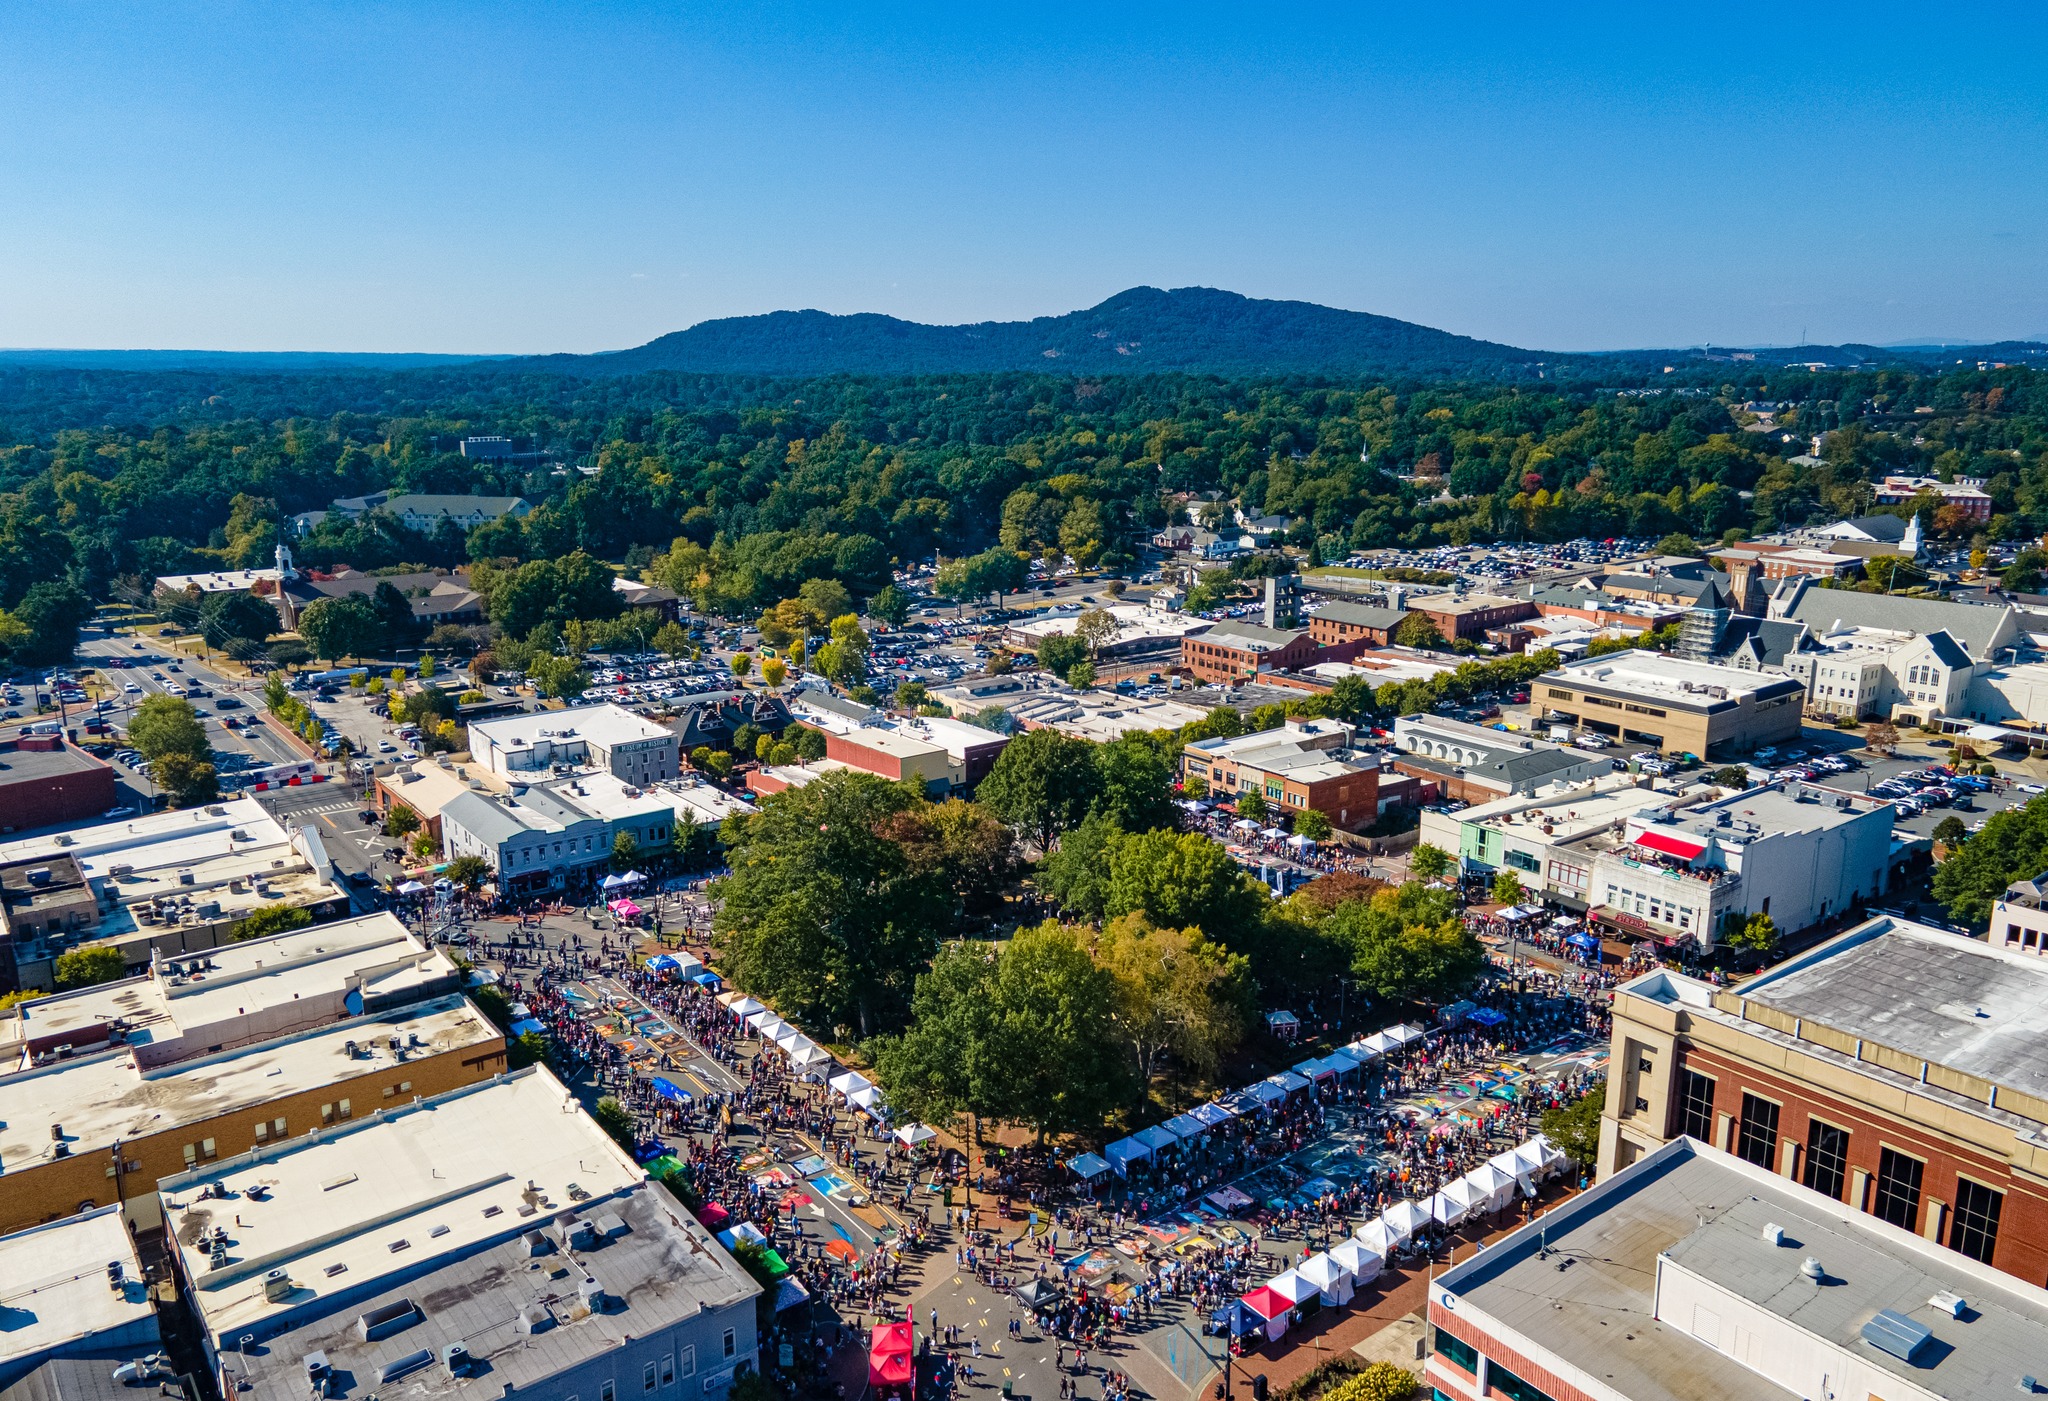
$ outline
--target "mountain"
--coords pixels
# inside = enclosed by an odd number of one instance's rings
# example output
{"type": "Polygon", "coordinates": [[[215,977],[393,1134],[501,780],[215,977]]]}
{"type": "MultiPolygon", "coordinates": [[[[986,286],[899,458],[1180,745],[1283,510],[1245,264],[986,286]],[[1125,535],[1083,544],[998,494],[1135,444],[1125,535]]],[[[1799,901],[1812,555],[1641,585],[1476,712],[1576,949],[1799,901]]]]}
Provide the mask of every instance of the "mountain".
{"type": "Polygon", "coordinates": [[[493,362],[501,368],[609,376],[655,371],[803,376],[837,373],[898,374],[1040,370],[1084,375],[1175,371],[1232,375],[1303,373],[1405,373],[1481,377],[1534,375],[1544,355],[1389,318],[1296,301],[1261,300],[1210,288],[1159,289],[1139,286],[1085,310],[1027,321],[947,326],[922,324],[878,314],[835,315],[809,309],[706,321],[629,350],[584,356],[557,355],[493,362]]]}
{"type": "Polygon", "coordinates": [[[341,370],[393,371],[475,363],[488,357],[442,353],[248,352],[201,350],[114,350],[21,348],[0,350],[0,366],[32,366],[146,372],[185,370],[209,370],[251,374],[331,372],[341,370]]]}

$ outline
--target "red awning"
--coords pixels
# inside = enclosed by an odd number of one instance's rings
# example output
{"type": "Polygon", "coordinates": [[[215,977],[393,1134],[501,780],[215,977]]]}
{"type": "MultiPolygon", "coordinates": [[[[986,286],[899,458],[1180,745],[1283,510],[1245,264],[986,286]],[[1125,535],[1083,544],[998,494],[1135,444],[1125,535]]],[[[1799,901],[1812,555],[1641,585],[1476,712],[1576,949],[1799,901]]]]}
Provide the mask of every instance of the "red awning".
{"type": "Polygon", "coordinates": [[[1688,860],[1694,859],[1706,849],[1705,841],[1685,836],[1655,831],[1645,831],[1635,839],[1638,845],[1688,860]]]}

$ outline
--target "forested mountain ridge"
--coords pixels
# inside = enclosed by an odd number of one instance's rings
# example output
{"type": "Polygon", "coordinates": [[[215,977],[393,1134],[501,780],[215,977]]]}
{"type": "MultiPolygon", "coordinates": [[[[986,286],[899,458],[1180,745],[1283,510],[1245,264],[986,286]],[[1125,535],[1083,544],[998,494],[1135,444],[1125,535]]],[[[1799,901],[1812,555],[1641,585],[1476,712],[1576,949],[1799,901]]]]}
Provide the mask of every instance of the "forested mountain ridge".
{"type": "Polygon", "coordinates": [[[1137,287],[1084,310],[1026,321],[934,326],[877,314],[835,315],[809,309],[706,321],[629,350],[588,356],[559,355],[506,362],[506,368],[617,376],[654,370],[785,375],[962,373],[1036,370],[1075,374],[1184,372],[1222,374],[1412,374],[1484,379],[1534,377],[1545,355],[1386,317],[1303,302],[1254,299],[1218,289],[1137,287]]]}

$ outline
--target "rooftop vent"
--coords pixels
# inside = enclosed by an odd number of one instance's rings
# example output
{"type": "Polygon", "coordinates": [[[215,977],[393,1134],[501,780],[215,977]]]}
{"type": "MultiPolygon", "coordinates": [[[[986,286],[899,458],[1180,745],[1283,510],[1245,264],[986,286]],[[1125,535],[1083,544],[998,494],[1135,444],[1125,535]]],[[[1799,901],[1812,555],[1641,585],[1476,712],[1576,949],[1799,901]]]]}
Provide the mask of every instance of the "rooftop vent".
{"type": "Polygon", "coordinates": [[[1944,1290],[1936,1293],[1928,1301],[1929,1306],[1957,1319],[1962,1318],[1968,1307],[1965,1299],[1952,1291],[1944,1290]]]}
{"type": "Polygon", "coordinates": [[[1785,1233],[1782,1227],[1776,1223],[1768,1223],[1762,1228],[1761,1237],[1764,1242],[1774,1247],[1783,1246],[1785,1239],[1785,1233]]]}
{"type": "Polygon", "coordinates": [[[1817,1285],[1823,1282],[1826,1278],[1825,1269],[1816,1257],[1808,1256],[1802,1262],[1800,1266],[1801,1275],[1817,1285]]]}
{"type": "Polygon", "coordinates": [[[604,1313],[606,1306],[606,1295],[603,1287],[594,1277],[586,1276],[578,1284],[578,1302],[592,1314],[604,1313]]]}
{"type": "Polygon", "coordinates": [[[421,1313],[410,1299],[400,1299],[359,1315],[356,1321],[356,1332],[363,1341],[374,1341],[403,1330],[421,1319],[421,1313]]]}
{"type": "Polygon", "coordinates": [[[388,1384],[432,1364],[434,1360],[433,1351],[421,1349],[387,1363],[380,1368],[377,1375],[380,1384],[388,1384]]]}
{"type": "Polygon", "coordinates": [[[451,1378],[460,1378],[467,1375],[471,1365],[471,1357],[464,1344],[458,1342],[445,1345],[441,1352],[441,1363],[451,1378]]]}
{"type": "Polygon", "coordinates": [[[551,1253],[552,1245],[544,1233],[537,1228],[524,1232],[522,1238],[526,1254],[530,1259],[551,1253]]]}
{"type": "Polygon", "coordinates": [[[1919,1353],[1934,1337],[1929,1329],[1894,1310],[1884,1309],[1877,1312],[1861,1329],[1862,1338],[1880,1351],[1911,1364],[1919,1353]]]}
{"type": "Polygon", "coordinates": [[[268,1271],[264,1277],[263,1284],[266,1300],[272,1302],[282,1301],[290,1296],[295,1290],[287,1269],[280,1267],[268,1271]]]}
{"type": "Polygon", "coordinates": [[[542,1333],[552,1326],[553,1320],[552,1315],[544,1304],[536,1302],[524,1306],[520,1311],[516,1327],[520,1333],[530,1335],[542,1333]]]}

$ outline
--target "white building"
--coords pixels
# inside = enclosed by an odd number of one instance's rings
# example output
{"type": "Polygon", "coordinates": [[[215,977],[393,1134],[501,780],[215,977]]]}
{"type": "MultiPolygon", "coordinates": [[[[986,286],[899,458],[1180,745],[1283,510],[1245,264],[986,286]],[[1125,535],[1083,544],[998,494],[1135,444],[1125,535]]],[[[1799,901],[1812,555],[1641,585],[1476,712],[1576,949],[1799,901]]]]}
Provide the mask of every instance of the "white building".
{"type": "Polygon", "coordinates": [[[1789,935],[1880,896],[1886,889],[1893,856],[1893,808],[1888,801],[1789,780],[1751,789],[1678,811],[1648,811],[1629,817],[1609,840],[1594,844],[1588,895],[1590,919],[1617,931],[1663,944],[1709,947],[1725,938],[1732,925],[1758,913],[1770,916],[1779,933],[1789,935]]]}
{"type": "Polygon", "coordinates": [[[1587,909],[1595,858],[1615,832],[1630,819],[1645,813],[1680,809],[1694,799],[1654,788],[1638,775],[1612,773],[1591,783],[1557,785],[1532,794],[1508,796],[1453,813],[1425,809],[1421,817],[1420,840],[1459,858],[1460,869],[1469,874],[1489,874],[1503,869],[1513,871],[1530,894],[1577,912],[1587,909]]]}
{"type": "Polygon", "coordinates": [[[470,1087],[399,1104],[162,1180],[160,1195],[186,1300],[198,1322],[201,1345],[231,1394],[259,1401],[303,1401],[308,1394],[376,1395],[384,1401],[471,1394],[502,1398],[681,1401],[725,1396],[736,1376],[757,1366],[756,1301],[762,1289],[665,1188],[658,1185],[579,1108],[569,1090],[544,1068],[534,1067],[470,1087]]]}
{"type": "Polygon", "coordinates": [[[0,1236],[0,1390],[11,1396],[60,1398],[78,1394],[103,1395],[112,1390],[102,1383],[83,1391],[64,1385],[17,1385],[41,1372],[41,1381],[62,1373],[65,1360],[91,1359],[96,1383],[116,1365],[154,1353],[161,1343],[156,1318],[133,1239],[118,1207],[107,1206],[0,1236]]]}
{"type": "MultiPolygon", "coordinates": [[[[440,809],[442,844],[447,857],[480,856],[490,867],[502,891],[521,894],[558,888],[610,860],[620,834],[629,832],[640,851],[666,850],[675,840],[679,798],[669,784],[643,788],[602,771],[590,770],[530,783],[512,782],[507,793],[462,792],[440,809]]],[[[682,803],[697,821],[695,803],[682,803]]]]}
{"type": "MultiPolygon", "coordinates": [[[[1100,656],[1113,657],[1167,650],[1186,637],[1200,635],[1216,625],[1209,619],[1136,604],[1112,604],[1103,608],[1117,623],[1117,633],[1097,648],[1100,656]]],[[[1032,652],[1046,637],[1071,635],[1084,609],[1077,606],[1045,611],[1028,620],[1012,624],[1006,631],[1006,641],[1013,647],[1032,652]]]]}
{"type": "Polygon", "coordinates": [[[1979,670],[1955,638],[1944,629],[1925,634],[1864,626],[1843,626],[1811,637],[1809,650],[1794,651],[1783,658],[1782,670],[1808,686],[1808,710],[1859,719],[1878,717],[1913,724],[1961,713],[1973,679],[1979,670]]]}
{"type": "Polygon", "coordinates": [[[468,732],[473,759],[506,778],[525,777],[560,766],[604,769],[625,782],[643,787],[679,775],[679,738],[670,730],[616,705],[606,704],[558,711],[545,711],[471,723],[468,732]]]}

